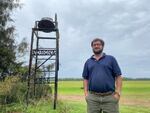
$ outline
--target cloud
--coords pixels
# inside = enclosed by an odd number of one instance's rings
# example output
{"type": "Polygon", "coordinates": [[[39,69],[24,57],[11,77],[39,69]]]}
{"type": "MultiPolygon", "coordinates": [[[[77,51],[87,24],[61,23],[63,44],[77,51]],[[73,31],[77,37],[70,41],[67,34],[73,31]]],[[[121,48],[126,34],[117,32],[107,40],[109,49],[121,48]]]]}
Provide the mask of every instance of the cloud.
{"type": "Polygon", "coordinates": [[[92,54],[91,50],[90,45],[91,40],[96,37],[101,37],[106,41],[105,52],[108,54],[114,55],[117,59],[122,69],[124,75],[128,77],[149,77],[150,73],[148,67],[150,67],[148,56],[150,56],[150,46],[148,43],[150,40],[149,38],[150,34],[150,18],[149,14],[150,12],[150,8],[148,5],[150,2],[149,0],[118,0],[87,0],[82,0],[78,1],[74,0],[60,0],[62,1],[54,0],[45,1],[37,0],[28,0],[24,1],[24,5],[25,4],[22,10],[17,12],[16,22],[18,31],[21,37],[25,36],[30,40],[31,27],[34,25],[34,21],[46,16],[54,17],[54,13],[58,13],[58,18],[60,33],[60,73],[60,77],[81,77],[82,70],[84,63],[92,54]]]}

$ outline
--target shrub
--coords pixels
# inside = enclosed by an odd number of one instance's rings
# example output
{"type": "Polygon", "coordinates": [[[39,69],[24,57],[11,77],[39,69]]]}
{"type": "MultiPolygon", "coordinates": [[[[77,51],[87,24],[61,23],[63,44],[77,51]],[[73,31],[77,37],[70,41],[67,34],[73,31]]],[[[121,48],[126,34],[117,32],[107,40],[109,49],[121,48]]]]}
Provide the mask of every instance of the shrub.
{"type": "MultiPolygon", "coordinates": [[[[0,82],[0,98],[1,104],[8,104],[16,102],[22,103],[25,102],[27,91],[27,82],[22,82],[21,77],[19,76],[9,76],[8,78],[7,76],[3,82],[0,82]]],[[[36,84],[36,99],[38,99],[42,97],[45,97],[52,93],[51,87],[48,85],[40,84],[36,84]]],[[[33,94],[33,90],[31,88],[30,94],[33,94]]],[[[35,98],[33,98],[29,96],[31,101],[33,99],[35,98]]]]}

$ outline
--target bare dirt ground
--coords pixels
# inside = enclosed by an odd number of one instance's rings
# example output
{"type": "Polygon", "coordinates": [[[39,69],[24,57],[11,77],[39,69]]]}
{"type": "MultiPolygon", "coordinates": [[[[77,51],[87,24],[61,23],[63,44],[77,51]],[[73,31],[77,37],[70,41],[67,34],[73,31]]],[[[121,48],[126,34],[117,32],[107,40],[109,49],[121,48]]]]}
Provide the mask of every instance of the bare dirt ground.
{"type": "MultiPolygon", "coordinates": [[[[131,106],[137,106],[150,107],[150,100],[143,99],[137,98],[136,99],[125,97],[121,97],[120,102],[121,105],[131,105],[129,106],[133,105],[131,106]]],[[[81,95],[60,95],[57,97],[61,100],[76,101],[82,102],[85,101],[85,97],[81,95]]]]}

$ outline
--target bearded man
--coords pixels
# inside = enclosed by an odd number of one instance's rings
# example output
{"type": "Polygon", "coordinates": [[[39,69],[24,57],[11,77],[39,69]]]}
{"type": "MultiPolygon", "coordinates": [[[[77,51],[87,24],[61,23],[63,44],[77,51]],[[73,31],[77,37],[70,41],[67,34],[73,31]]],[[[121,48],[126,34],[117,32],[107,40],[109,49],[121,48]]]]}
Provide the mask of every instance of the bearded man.
{"type": "Polygon", "coordinates": [[[104,41],[98,37],[91,42],[91,45],[94,55],[91,56],[85,63],[82,76],[84,80],[83,81],[84,87],[84,91],[85,97],[87,104],[87,112],[90,113],[102,113],[103,110],[103,113],[119,113],[119,100],[121,95],[122,83],[122,74],[119,66],[116,59],[113,56],[105,54],[103,51],[104,45],[104,41]]]}

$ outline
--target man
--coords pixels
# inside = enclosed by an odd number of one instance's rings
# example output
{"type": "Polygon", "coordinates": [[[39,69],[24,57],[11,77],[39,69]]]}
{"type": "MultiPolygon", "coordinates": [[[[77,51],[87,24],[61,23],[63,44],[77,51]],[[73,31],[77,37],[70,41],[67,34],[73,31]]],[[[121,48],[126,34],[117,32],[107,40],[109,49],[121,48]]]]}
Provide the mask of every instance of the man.
{"type": "Polygon", "coordinates": [[[104,42],[102,39],[96,38],[91,42],[91,46],[93,50],[94,55],[91,56],[86,62],[84,66],[83,73],[82,75],[84,79],[83,81],[84,85],[84,89],[85,97],[87,104],[87,109],[88,113],[102,113],[103,110],[103,113],[119,113],[119,101],[121,94],[122,82],[121,71],[118,64],[116,60],[113,56],[107,55],[104,52],[103,54],[104,42]]]}

